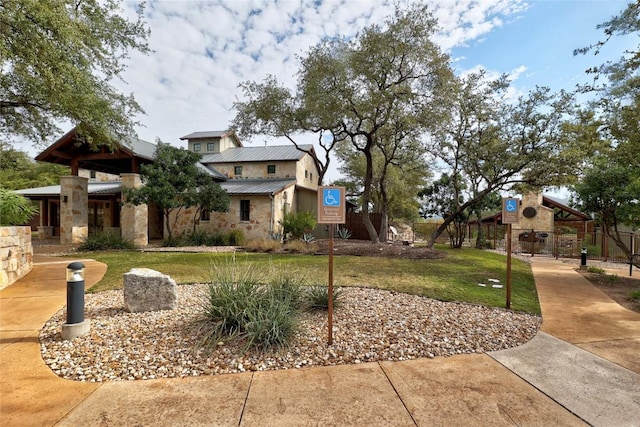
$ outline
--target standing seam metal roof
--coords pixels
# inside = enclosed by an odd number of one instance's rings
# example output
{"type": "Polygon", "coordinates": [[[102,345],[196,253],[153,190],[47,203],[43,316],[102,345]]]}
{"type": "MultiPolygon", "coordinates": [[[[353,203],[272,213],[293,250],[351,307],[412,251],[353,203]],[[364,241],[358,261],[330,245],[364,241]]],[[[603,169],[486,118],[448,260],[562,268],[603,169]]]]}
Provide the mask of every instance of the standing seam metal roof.
{"type": "MultiPolygon", "coordinates": [[[[220,153],[208,154],[201,159],[201,162],[206,164],[223,163],[252,162],[269,161],[278,161],[299,160],[306,154],[299,150],[293,145],[283,145],[281,146],[247,147],[229,148],[220,153]]],[[[309,144],[299,146],[306,150],[312,150],[313,145],[309,144]]]]}

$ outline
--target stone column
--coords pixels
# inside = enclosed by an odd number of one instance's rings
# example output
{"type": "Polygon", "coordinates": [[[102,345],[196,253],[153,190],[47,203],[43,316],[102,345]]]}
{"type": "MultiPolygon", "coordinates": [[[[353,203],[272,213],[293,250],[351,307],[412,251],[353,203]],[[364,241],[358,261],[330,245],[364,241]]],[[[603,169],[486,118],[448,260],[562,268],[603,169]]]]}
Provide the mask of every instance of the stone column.
{"type": "MultiPolygon", "coordinates": [[[[146,246],[148,243],[148,208],[146,204],[136,206],[126,202],[123,190],[123,200],[124,204],[121,209],[121,232],[122,238],[133,243],[135,246],[146,246]]],[[[133,188],[139,188],[142,184],[140,175],[133,173],[121,173],[122,183],[122,189],[133,188]]]]}
{"type": "Polygon", "coordinates": [[[88,235],[88,178],[76,176],[63,176],[59,178],[61,183],[60,204],[60,244],[79,244],[84,242],[88,235]]]}

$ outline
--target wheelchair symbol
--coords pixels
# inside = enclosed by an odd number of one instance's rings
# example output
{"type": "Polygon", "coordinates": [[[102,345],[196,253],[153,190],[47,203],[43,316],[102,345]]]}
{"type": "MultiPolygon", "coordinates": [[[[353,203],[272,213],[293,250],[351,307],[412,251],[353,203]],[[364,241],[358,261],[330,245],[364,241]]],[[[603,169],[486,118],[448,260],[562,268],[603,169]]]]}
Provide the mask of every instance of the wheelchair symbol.
{"type": "Polygon", "coordinates": [[[509,198],[506,202],[506,211],[509,212],[516,212],[517,210],[517,204],[516,200],[510,199],[509,198]]]}
{"type": "Polygon", "coordinates": [[[324,190],[324,206],[340,206],[339,191],[340,190],[324,190]]]}

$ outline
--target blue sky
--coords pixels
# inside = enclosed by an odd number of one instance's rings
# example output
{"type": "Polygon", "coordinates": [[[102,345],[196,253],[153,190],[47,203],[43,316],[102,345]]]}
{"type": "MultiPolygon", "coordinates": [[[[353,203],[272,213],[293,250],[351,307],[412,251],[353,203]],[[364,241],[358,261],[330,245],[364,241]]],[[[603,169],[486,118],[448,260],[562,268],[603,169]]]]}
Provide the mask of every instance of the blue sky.
{"type": "MultiPolygon", "coordinates": [[[[186,146],[179,138],[194,131],[225,130],[234,116],[233,103],[241,94],[236,86],[243,81],[259,81],[269,74],[275,74],[281,82],[291,87],[295,85],[298,66],[297,55],[302,55],[324,37],[351,36],[367,25],[381,22],[394,11],[392,3],[384,0],[347,0],[285,1],[249,0],[203,1],[174,0],[170,1],[150,1],[145,11],[145,18],[151,30],[149,43],[154,52],[146,56],[132,54],[123,82],[117,82],[118,88],[126,93],[133,93],[147,114],[137,118],[144,126],[137,128],[139,138],[150,141],[161,140],[179,146],[186,146]]],[[[610,57],[620,57],[625,47],[638,47],[638,36],[613,40],[601,56],[573,57],[572,50],[600,40],[603,33],[594,28],[625,8],[626,1],[563,1],[444,0],[428,2],[442,29],[434,39],[452,58],[452,65],[459,74],[482,67],[492,74],[508,73],[512,78],[514,95],[524,93],[536,85],[550,86],[554,89],[573,89],[576,83],[586,81],[585,69],[610,57]]],[[[250,141],[244,140],[245,145],[287,143],[258,137],[250,141]]],[[[123,13],[133,15],[137,1],[125,1],[123,13]]],[[[338,178],[335,170],[328,178],[338,178]]],[[[61,126],[67,132],[71,124],[61,126]]],[[[40,151],[30,148],[31,154],[40,151]]]]}

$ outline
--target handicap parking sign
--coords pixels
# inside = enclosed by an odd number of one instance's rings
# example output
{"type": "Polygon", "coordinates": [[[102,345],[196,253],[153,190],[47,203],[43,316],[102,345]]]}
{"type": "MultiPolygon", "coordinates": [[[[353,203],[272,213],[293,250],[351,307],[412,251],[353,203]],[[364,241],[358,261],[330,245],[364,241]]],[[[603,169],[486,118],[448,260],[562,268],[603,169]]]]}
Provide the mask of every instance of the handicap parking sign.
{"type": "Polygon", "coordinates": [[[332,207],[340,207],[340,190],[337,188],[324,188],[322,192],[323,206],[332,207]]]}
{"type": "Polygon", "coordinates": [[[322,186],[318,188],[317,202],[318,212],[318,218],[317,222],[321,224],[344,224],[346,216],[345,201],[345,187],[335,187],[331,186],[323,187],[322,186]]]}

